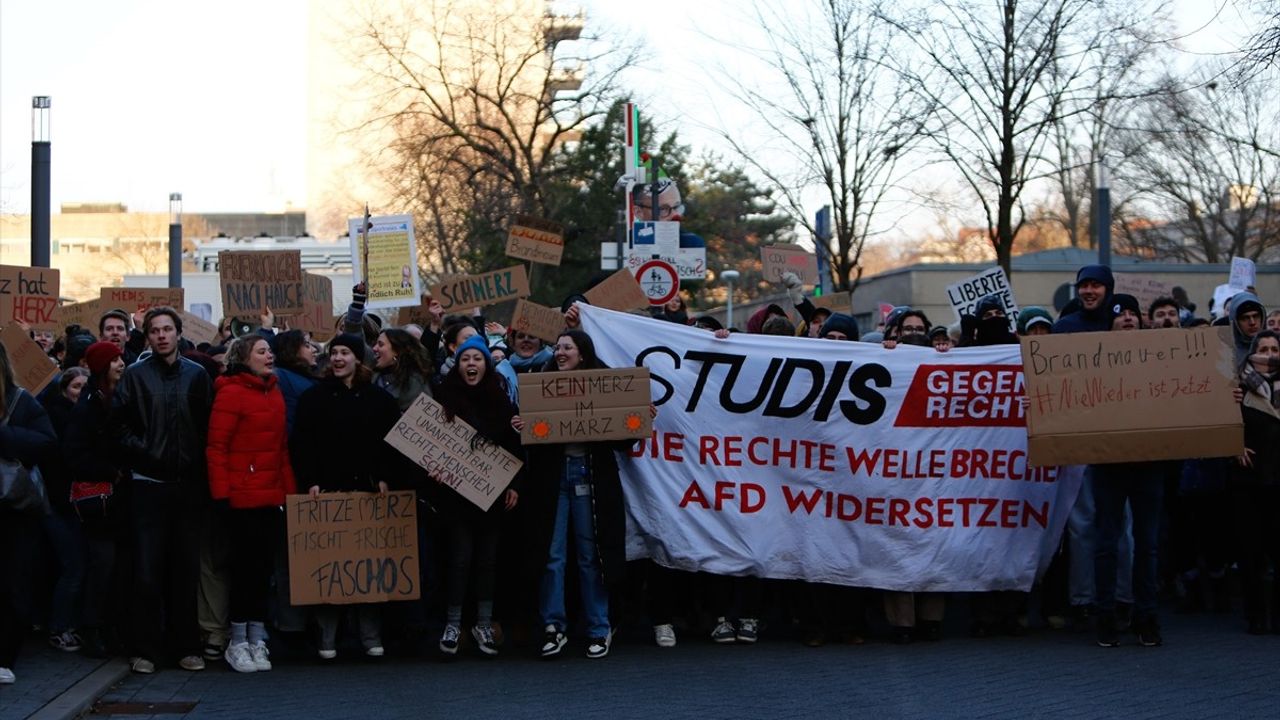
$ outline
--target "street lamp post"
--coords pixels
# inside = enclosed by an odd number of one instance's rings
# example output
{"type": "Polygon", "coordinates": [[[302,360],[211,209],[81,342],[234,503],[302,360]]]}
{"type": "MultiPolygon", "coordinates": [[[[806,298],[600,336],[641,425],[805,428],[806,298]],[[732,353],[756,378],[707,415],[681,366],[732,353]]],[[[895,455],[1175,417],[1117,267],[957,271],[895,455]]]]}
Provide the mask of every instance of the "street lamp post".
{"type": "Polygon", "coordinates": [[[32,267],[50,267],[51,261],[50,215],[51,195],[51,161],[50,118],[51,98],[47,96],[32,96],[32,152],[31,175],[31,252],[30,263],[32,267]]]}
{"type": "Polygon", "coordinates": [[[734,283],[739,279],[740,273],[735,270],[729,269],[721,272],[721,277],[726,283],[728,287],[728,293],[725,328],[729,329],[733,327],[733,295],[734,283]]]}
{"type": "Polygon", "coordinates": [[[169,193],[169,210],[170,222],[169,226],[168,271],[168,288],[182,288],[182,280],[181,264],[182,252],[182,193],[169,193]]]}

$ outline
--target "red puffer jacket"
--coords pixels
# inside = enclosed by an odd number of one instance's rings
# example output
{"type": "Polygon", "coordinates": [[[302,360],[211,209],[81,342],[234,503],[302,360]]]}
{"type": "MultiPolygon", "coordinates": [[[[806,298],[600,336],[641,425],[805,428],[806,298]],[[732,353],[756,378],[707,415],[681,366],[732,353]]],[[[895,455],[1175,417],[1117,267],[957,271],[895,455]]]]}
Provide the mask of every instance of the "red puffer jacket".
{"type": "Polygon", "coordinates": [[[284,400],[273,374],[264,378],[245,372],[218,377],[209,428],[207,457],[211,494],[214,499],[229,499],[232,508],[253,508],[284,504],[286,495],[296,493],[296,483],[289,459],[284,400]]]}

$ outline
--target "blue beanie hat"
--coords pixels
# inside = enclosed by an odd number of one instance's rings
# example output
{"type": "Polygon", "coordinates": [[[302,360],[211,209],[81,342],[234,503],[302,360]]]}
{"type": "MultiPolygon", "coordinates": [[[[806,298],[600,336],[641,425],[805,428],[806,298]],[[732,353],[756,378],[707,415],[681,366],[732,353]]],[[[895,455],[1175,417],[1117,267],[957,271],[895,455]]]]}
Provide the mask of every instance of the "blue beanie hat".
{"type": "Polygon", "coordinates": [[[457,363],[461,354],[467,350],[479,350],[486,359],[487,364],[492,365],[493,361],[484,336],[478,335],[474,335],[457,347],[453,358],[457,363]]]}

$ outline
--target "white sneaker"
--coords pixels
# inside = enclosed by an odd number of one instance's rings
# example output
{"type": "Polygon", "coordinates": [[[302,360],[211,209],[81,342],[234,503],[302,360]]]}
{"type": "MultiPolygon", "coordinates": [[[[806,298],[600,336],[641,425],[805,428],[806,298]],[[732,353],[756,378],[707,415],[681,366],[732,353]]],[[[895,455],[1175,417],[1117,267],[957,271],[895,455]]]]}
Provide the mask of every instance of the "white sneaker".
{"type": "Polygon", "coordinates": [[[675,632],[672,624],[653,625],[655,641],[659,647],[667,648],[674,647],[677,641],[675,632]]]}
{"type": "Polygon", "coordinates": [[[190,671],[201,671],[205,670],[206,666],[205,660],[200,655],[190,655],[182,658],[179,662],[179,668],[190,671]]]}
{"type": "Polygon", "coordinates": [[[249,650],[252,661],[257,671],[263,672],[272,670],[272,664],[269,659],[269,650],[264,642],[260,642],[249,645],[249,650]]]}
{"type": "Polygon", "coordinates": [[[238,672],[245,673],[252,673],[257,671],[257,667],[255,663],[248,642],[241,642],[230,645],[225,652],[225,659],[232,669],[238,672]]]}
{"type": "Polygon", "coordinates": [[[380,645],[376,645],[365,648],[366,655],[370,657],[383,657],[385,653],[384,648],[380,645]]]}
{"type": "Polygon", "coordinates": [[[15,675],[11,669],[0,667],[0,684],[14,684],[16,680],[15,675]]]}
{"type": "Polygon", "coordinates": [[[337,651],[334,649],[320,649],[318,652],[319,657],[323,660],[330,660],[335,659],[337,655],[337,651]]]}
{"type": "Polygon", "coordinates": [[[135,657],[130,659],[131,671],[140,674],[151,674],[155,672],[155,666],[153,662],[145,658],[135,657]]]}

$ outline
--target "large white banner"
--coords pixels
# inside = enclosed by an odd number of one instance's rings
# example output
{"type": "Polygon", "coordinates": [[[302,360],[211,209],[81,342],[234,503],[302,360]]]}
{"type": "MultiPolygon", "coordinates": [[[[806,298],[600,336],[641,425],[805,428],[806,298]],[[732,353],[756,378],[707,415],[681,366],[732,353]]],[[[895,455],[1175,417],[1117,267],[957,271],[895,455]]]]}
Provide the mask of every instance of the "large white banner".
{"type": "Polygon", "coordinates": [[[594,307],[582,307],[582,321],[602,360],[613,367],[643,365],[651,371],[654,402],[659,407],[652,438],[629,456],[618,457],[628,512],[628,558],[650,557],[665,566],[724,574],[785,578],[908,591],[1027,590],[1055,546],[1080,484],[1079,473],[1027,466],[1019,346],[961,349],[945,353],[905,345],[888,351],[876,344],[737,334],[721,341],[706,331],[594,307]]]}

